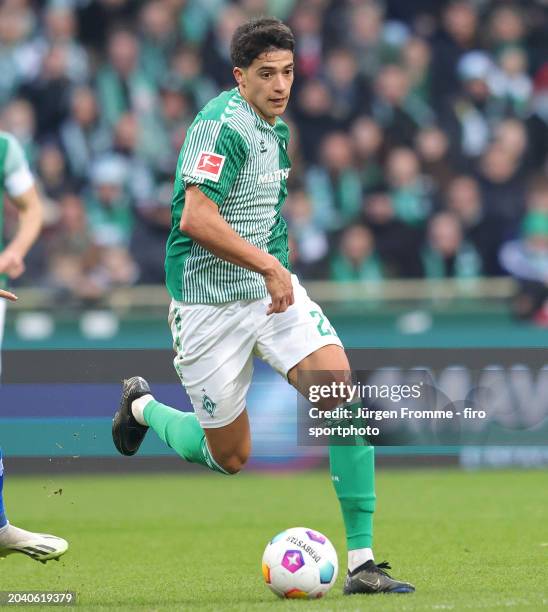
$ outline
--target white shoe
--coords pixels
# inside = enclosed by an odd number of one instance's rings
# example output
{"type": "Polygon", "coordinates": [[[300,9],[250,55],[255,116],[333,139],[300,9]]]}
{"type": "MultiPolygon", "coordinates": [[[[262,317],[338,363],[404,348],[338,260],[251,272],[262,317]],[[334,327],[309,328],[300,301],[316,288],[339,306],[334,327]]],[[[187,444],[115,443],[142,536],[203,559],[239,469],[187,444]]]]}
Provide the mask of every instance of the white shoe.
{"type": "Polygon", "coordinates": [[[68,550],[69,546],[67,541],[61,538],[51,535],[31,532],[9,525],[4,530],[0,531],[0,558],[4,558],[11,554],[20,553],[27,555],[33,559],[44,563],[53,559],[57,560],[68,550]]]}

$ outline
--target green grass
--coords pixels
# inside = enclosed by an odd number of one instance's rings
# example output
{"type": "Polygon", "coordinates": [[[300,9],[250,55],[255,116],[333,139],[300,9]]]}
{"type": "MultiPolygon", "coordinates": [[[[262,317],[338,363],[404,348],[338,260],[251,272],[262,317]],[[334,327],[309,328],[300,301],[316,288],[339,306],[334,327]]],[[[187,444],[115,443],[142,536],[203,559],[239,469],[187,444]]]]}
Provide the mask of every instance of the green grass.
{"type": "Polygon", "coordinates": [[[498,610],[505,608],[533,610],[548,607],[548,477],[544,471],[462,472],[449,470],[400,472],[382,471],[378,472],[375,547],[377,561],[387,559],[393,564],[393,574],[416,584],[417,594],[345,598],[340,594],[346,555],[338,504],[326,473],[287,476],[243,475],[231,478],[214,475],[93,476],[44,478],[7,478],[6,491],[9,514],[13,522],[29,529],[50,531],[70,539],[71,549],[61,562],[43,565],[22,557],[12,556],[0,563],[0,589],[77,590],[80,609],[131,610],[281,610],[498,610]],[[338,550],[341,566],[338,582],[325,599],[311,602],[277,600],[261,581],[260,560],[266,541],[279,530],[296,525],[307,525],[328,534],[338,550]]]}

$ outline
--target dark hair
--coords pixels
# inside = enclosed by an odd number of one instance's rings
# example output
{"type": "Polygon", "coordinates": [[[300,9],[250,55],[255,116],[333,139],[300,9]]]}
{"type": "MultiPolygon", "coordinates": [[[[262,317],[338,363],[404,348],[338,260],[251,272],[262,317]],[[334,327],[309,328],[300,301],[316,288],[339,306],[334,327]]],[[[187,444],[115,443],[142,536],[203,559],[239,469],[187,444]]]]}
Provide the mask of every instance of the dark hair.
{"type": "Polygon", "coordinates": [[[231,43],[231,57],[233,65],[247,69],[258,56],[267,51],[279,49],[294,51],[295,43],[294,37],[289,27],[276,18],[267,17],[250,21],[238,27],[233,35],[231,43]]]}

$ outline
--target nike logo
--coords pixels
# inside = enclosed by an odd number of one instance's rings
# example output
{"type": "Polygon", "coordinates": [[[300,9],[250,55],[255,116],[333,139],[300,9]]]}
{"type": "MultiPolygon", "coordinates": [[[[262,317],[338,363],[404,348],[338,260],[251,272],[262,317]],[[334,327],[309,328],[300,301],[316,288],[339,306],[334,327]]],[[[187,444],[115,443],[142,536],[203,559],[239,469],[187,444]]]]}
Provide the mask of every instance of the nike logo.
{"type": "Polygon", "coordinates": [[[363,583],[366,586],[374,590],[378,590],[380,586],[381,582],[380,583],[380,578],[377,578],[375,582],[367,580],[360,578],[359,577],[359,581],[363,583]]]}

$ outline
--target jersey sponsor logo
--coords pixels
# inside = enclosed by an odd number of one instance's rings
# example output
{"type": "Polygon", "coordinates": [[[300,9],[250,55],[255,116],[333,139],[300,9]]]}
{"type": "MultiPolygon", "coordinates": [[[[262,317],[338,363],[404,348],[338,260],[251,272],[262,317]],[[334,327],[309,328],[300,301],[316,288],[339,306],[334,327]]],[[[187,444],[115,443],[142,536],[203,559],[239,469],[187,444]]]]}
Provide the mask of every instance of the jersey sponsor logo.
{"type": "Polygon", "coordinates": [[[198,156],[193,172],[194,175],[206,178],[214,182],[218,182],[221,174],[226,157],[225,156],[205,151],[201,151],[198,156]]]}
{"type": "Polygon", "coordinates": [[[289,175],[291,168],[284,168],[268,173],[260,174],[258,177],[257,184],[261,185],[263,184],[277,182],[283,179],[287,179],[289,175]]]}

